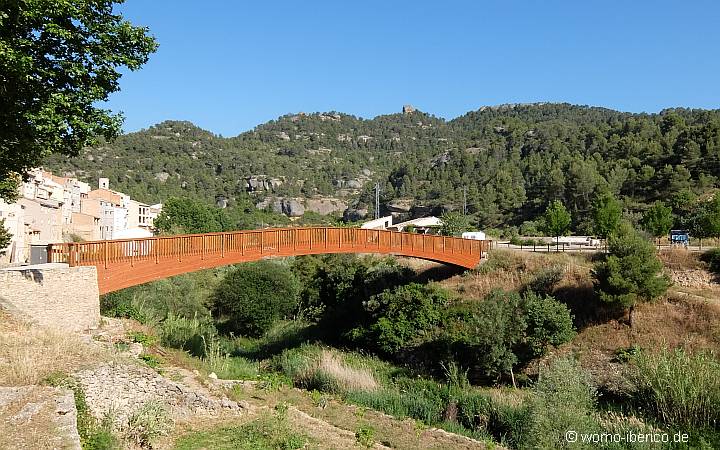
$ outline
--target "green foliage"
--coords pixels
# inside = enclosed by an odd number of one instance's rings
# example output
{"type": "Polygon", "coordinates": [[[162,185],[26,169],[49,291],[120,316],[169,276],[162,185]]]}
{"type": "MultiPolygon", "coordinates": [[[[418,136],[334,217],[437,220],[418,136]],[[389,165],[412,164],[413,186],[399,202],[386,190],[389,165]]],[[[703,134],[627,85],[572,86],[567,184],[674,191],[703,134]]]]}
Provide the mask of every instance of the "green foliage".
{"type": "Polygon", "coordinates": [[[162,345],[187,351],[192,356],[203,358],[207,356],[207,344],[217,338],[217,331],[212,321],[209,317],[200,318],[196,315],[191,319],[172,314],[163,321],[160,327],[160,338],[162,345]]]}
{"type": "Polygon", "coordinates": [[[296,259],[293,265],[293,270],[303,282],[303,290],[301,294],[301,311],[310,311],[318,321],[321,329],[329,331],[329,339],[342,340],[347,332],[359,326],[366,326],[371,318],[364,304],[369,298],[386,290],[408,283],[415,274],[412,270],[398,264],[393,258],[364,258],[351,255],[328,255],[321,257],[301,257],[296,259]]]}
{"type": "Polygon", "coordinates": [[[200,271],[172,277],[106,294],[100,298],[101,313],[107,316],[133,318],[142,323],[160,323],[171,315],[202,318],[209,317],[210,313],[207,306],[213,291],[224,275],[231,268],[224,267],[200,271]]]}
{"type": "Polygon", "coordinates": [[[224,330],[252,336],[258,336],[269,329],[275,321],[289,316],[295,312],[298,304],[299,288],[296,278],[290,269],[285,265],[269,261],[261,261],[237,266],[232,272],[228,273],[216,289],[213,298],[213,314],[224,330]]]}
{"type": "Polygon", "coordinates": [[[0,219],[0,255],[4,254],[12,239],[12,235],[5,226],[5,218],[0,219]]]}
{"type": "Polygon", "coordinates": [[[604,239],[617,230],[622,218],[622,206],[618,200],[610,193],[606,193],[597,197],[593,205],[592,211],[593,221],[593,230],[597,236],[604,239]]]}
{"type": "Polygon", "coordinates": [[[387,290],[369,299],[366,304],[366,308],[370,313],[374,322],[365,329],[357,331],[372,348],[377,348],[388,354],[393,354],[415,343],[421,343],[425,341],[442,319],[444,310],[448,306],[450,297],[448,292],[436,285],[423,285],[412,283],[391,290],[387,290]]]}
{"type": "Polygon", "coordinates": [[[166,233],[206,233],[223,231],[224,224],[227,220],[222,209],[211,206],[199,201],[188,198],[170,198],[163,205],[162,213],[153,222],[155,227],[160,231],[166,233]]]}
{"type": "Polygon", "coordinates": [[[668,235],[674,223],[674,217],[671,208],[667,207],[663,202],[657,201],[645,212],[642,218],[642,227],[651,235],[657,238],[668,235]]]}
{"type": "Polygon", "coordinates": [[[77,430],[79,435],[82,448],[92,450],[116,450],[121,448],[119,440],[114,434],[112,424],[109,420],[98,421],[92,414],[87,403],[84,390],[77,380],[63,373],[57,372],[50,375],[43,380],[43,384],[70,389],[73,393],[77,415],[77,430]]]}
{"type": "Polygon", "coordinates": [[[561,201],[555,200],[547,208],[543,217],[544,221],[544,228],[548,235],[559,238],[559,236],[565,235],[569,230],[571,222],[571,218],[570,214],[562,203],[561,201]]]}
{"type": "Polygon", "coordinates": [[[534,356],[544,355],[549,346],[557,346],[571,340],[575,335],[573,327],[573,317],[567,307],[550,296],[540,296],[530,291],[523,298],[527,325],[525,342],[534,356]]]}
{"type": "Polygon", "coordinates": [[[716,248],[705,251],[700,257],[700,259],[708,264],[710,271],[716,273],[720,273],[720,248],[716,248]]]}
{"type": "Polygon", "coordinates": [[[657,258],[654,246],[643,238],[628,224],[624,223],[619,228],[617,232],[610,236],[608,243],[609,256],[604,260],[596,263],[593,272],[596,288],[602,301],[624,307],[632,307],[639,301],[649,301],[661,295],[667,290],[669,283],[668,277],[662,274],[662,264],[657,258]]]}
{"type": "Polygon", "coordinates": [[[562,279],[565,271],[562,266],[551,266],[540,270],[528,284],[526,288],[528,290],[540,294],[552,294],[555,287],[562,279]]]}
{"type": "Polygon", "coordinates": [[[223,427],[205,431],[194,431],[180,437],[175,444],[175,450],[192,450],[205,449],[228,450],[291,450],[307,448],[311,440],[304,435],[293,431],[286,418],[266,414],[261,417],[241,426],[223,427]]]}
{"type": "Polygon", "coordinates": [[[634,358],[635,371],[634,378],[638,389],[637,398],[644,408],[649,408],[655,416],[665,424],[683,429],[717,427],[720,420],[720,363],[715,354],[701,353],[693,355],[681,350],[671,350],[665,349],[657,353],[641,352],[634,358]]]}
{"type": "Polygon", "coordinates": [[[164,360],[160,357],[154,354],[146,353],[140,354],[139,358],[147,364],[150,368],[156,369],[164,364],[164,360]]]}
{"type": "Polygon", "coordinates": [[[127,425],[125,431],[126,437],[133,443],[142,448],[152,448],[152,444],[160,437],[166,435],[172,430],[174,425],[168,407],[163,403],[158,400],[150,400],[143,404],[128,417],[127,425]]]}
{"type": "Polygon", "coordinates": [[[142,344],[145,347],[149,347],[154,345],[157,341],[157,337],[153,335],[149,335],[141,331],[132,331],[128,333],[128,336],[133,342],[142,344]]]}
{"type": "Polygon", "coordinates": [[[97,2],[84,0],[71,2],[9,2],[0,7],[0,22],[2,26],[0,61],[1,77],[6,88],[0,98],[0,141],[4,142],[0,150],[0,183],[4,183],[14,174],[23,174],[29,169],[39,165],[43,157],[51,153],[76,156],[84,146],[97,144],[99,135],[111,139],[120,131],[121,117],[97,106],[118,90],[122,67],[137,71],[158,46],[145,28],[131,26],[116,10],[117,1],[97,2]]]}
{"type": "Polygon", "coordinates": [[[579,367],[578,363],[571,359],[556,359],[551,361],[549,367],[541,370],[539,378],[533,389],[534,395],[529,405],[530,418],[521,447],[526,448],[576,448],[566,438],[566,431],[571,430],[579,434],[599,431],[593,416],[596,400],[596,394],[589,381],[588,375],[579,367]]]}
{"type": "Polygon", "coordinates": [[[440,228],[440,234],[446,236],[460,236],[463,232],[472,230],[472,227],[469,218],[465,215],[458,212],[446,212],[441,216],[442,224],[440,228]]]}
{"type": "MultiPolygon", "coordinates": [[[[264,199],[272,203],[278,197],[336,196],[340,184],[363,177],[365,168],[374,174],[360,190],[360,195],[347,198],[354,209],[372,209],[375,181],[382,185],[381,208],[400,198],[436,215],[450,208],[461,210],[466,186],[468,214],[474,226],[520,225],[541,215],[548,204],[557,199],[563,203],[576,222],[573,226],[590,231],[592,203],[599,193],[610,192],[617,198],[623,198],[630,216],[640,212],[657,199],[677,199],[672,208],[695,202],[692,198],[714,187],[720,174],[718,111],[674,109],[655,114],[629,114],[606,109],[559,104],[503,106],[474,111],[448,122],[421,112],[385,115],[367,120],[344,114],[322,113],[283,116],[233,138],[218,137],[187,122],[168,121],[90,149],[83,157],[70,159],[50,158],[46,167],[58,172],[75,171],[94,183],[101,157],[103,175],[109,177],[112,187],[152,204],[173,197],[189,197],[211,204],[221,195],[241,217],[264,199]],[[263,179],[285,180],[268,190],[250,186],[249,178],[263,179]],[[674,114],[682,119],[668,126],[665,119],[674,114]],[[701,158],[686,159],[686,151],[690,148],[701,158]]],[[[257,228],[264,218],[246,222],[242,225],[257,228]]]]}
{"type": "Polygon", "coordinates": [[[375,444],[375,429],[368,424],[359,426],[355,434],[356,442],[360,445],[369,448],[373,447],[375,444]]]}
{"type": "Polygon", "coordinates": [[[481,301],[455,306],[450,309],[446,320],[444,334],[441,338],[450,349],[452,359],[462,366],[469,368],[472,378],[476,380],[495,380],[511,371],[516,365],[526,362],[531,358],[544,354],[549,345],[559,345],[570,340],[574,335],[571,315],[567,307],[551,297],[542,297],[532,292],[527,292],[523,297],[514,292],[495,291],[481,301]]]}

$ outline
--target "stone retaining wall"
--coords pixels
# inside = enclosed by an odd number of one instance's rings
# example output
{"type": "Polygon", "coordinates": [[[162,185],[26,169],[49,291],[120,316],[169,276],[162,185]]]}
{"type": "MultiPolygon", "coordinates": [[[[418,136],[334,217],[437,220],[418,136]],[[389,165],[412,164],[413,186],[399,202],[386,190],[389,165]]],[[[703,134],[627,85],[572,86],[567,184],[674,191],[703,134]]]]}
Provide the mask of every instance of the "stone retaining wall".
{"type": "Polygon", "coordinates": [[[65,264],[41,264],[0,269],[0,307],[17,316],[45,326],[49,326],[71,331],[81,331],[98,327],[100,319],[99,294],[96,268],[91,266],[83,267],[70,267],[65,264]]]}

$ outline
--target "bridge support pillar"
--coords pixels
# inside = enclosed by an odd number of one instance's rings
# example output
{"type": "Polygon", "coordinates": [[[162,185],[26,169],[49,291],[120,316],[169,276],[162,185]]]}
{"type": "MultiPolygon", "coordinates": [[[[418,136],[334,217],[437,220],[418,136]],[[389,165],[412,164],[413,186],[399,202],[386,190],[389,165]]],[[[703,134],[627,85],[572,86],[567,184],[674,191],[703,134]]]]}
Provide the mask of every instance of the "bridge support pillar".
{"type": "Polygon", "coordinates": [[[70,267],[66,264],[50,263],[0,269],[0,308],[5,309],[11,314],[38,324],[70,331],[82,331],[98,327],[100,319],[99,294],[97,272],[95,266],[80,266],[70,267]]]}

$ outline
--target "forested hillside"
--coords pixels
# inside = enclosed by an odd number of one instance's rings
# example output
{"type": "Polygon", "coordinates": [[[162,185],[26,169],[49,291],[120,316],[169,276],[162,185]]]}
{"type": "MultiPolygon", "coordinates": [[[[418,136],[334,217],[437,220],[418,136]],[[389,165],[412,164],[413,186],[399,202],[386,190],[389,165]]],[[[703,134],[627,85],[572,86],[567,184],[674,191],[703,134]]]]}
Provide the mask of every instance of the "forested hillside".
{"type": "Polygon", "coordinates": [[[383,210],[417,215],[451,209],[462,209],[463,192],[466,188],[468,209],[479,226],[519,225],[540,215],[550,201],[559,199],[568,207],[578,231],[588,229],[583,221],[598,193],[609,191],[621,199],[628,215],[638,214],[657,198],[668,202],[679,215],[694,199],[715,187],[720,173],[720,111],[674,109],[655,114],[630,114],[607,109],[563,104],[489,106],[449,121],[420,112],[385,115],[368,120],[334,112],[287,115],[232,138],[218,137],[187,122],[164,122],[146,130],[122,136],[115,141],[86,151],[75,159],[50,158],[45,166],[56,172],[70,172],[93,184],[99,176],[109,177],[112,187],[149,202],[163,201],[172,196],[185,196],[212,202],[224,197],[232,205],[252,201],[255,205],[268,198],[334,198],[349,206],[346,216],[357,219],[373,211],[373,184],[381,182],[383,210]]]}

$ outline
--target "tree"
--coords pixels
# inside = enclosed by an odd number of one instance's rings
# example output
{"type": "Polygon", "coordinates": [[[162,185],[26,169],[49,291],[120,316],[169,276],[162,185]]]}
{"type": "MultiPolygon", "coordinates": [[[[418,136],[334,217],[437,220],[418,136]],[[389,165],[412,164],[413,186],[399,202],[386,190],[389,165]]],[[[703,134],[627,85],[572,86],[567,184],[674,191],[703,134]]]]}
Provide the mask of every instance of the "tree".
{"type": "Polygon", "coordinates": [[[597,236],[606,240],[608,236],[616,230],[620,223],[622,218],[622,207],[619,201],[610,193],[606,193],[597,197],[592,207],[593,225],[593,229],[597,236]]]}
{"type": "Polygon", "coordinates": [[[270,328],[274,322],[290,315],[295,311],[298,302],[299,288],[298,282],[289,268],[283,265],[269,261],[261,261],[241,265],[225,276],[214,292],[212,310],[213,315],[219,322],[223,330],[230,332],[237,332],[251,336],[259,336],[270,328]]]}
{"type": "Polygon", "coordinates": [[[547,208],[543,217],[545,232],[552,236],[556,237],[557,244],[559,247],[559,237],[566,234],[569,230],[569,227],[571,223],[571,218],[570,214],[560,200],[555,200],[547,208]]]}
{"type": "Polygon", "coordinates": [[[206,233],[223,231],[224,211],[199,201],[187,198],[171,198],[166,201],[160,214],[154,221],[154,226],[160,231],[166,233],[206,233]]]}
{"type": "Polygon", "coordinates": [[[139,69],[157,47],[155,40],[149,36],[146,28],[133,26],[120,15],[113,12],[114,7],[124,0],[77,0],[41,1],[20,0],[3,3],[0,9],[0,141],[0,184],[39,165],[44,156],[54,153],[73,156],[78,154],[83,147],[97,143],[100,136],[111,139],[120,132],[121,116],[98,107],[98,103],[108,100],[108,95],[119,90],[120,68],[139,69]]]}
{"type": "Polygon", "coordinates": [[[6,249],[9,245],[12,239],[12,234],[6,229],[5,224],[5,218],[0,219],[0,255],[5,253],[6,249]]]}
{"type": "Polygon", "coordinates": [[[458,212],[446,212],[441,217],[442,225],[440,229],[440,234],[444,236],[460,236],[463,232],[468,231],[472,228],[468,217],[458,212]]]}
{"type": "Polygon", "coordinates": [[[663,294],[668,288],[670,283],[668,277],[662,273],[663,266],[657,257],[654,246],[638,234],[629,223],[623,223],[608,239],[609,254],[605,260],[597,263],[594,268],[593,273],[595,287],[602,301],[624,308],[629,308],[630,325],[632,326],[632,315],[635,305],[641,301],[649,301],[663,294]]]}
{"type": "Polygon", "coordinates": [[[702,249],[702,239],[713,237],[720,237],[720,194],[716,194],[710,201],[701,202],[695,206],[694,211],[686,221],[690,232],[691,236],[698,238],[700,241],[700,246],[702,249]]]}
{"type": "Polygon", "coordinates": [[[671,208],[666,206],[663,202],[657,200],[644,214],[641,222],[645,230],[658,240],[658,245],[661,236],[668,234],[674,223],[674,218],[671,208]]]}

